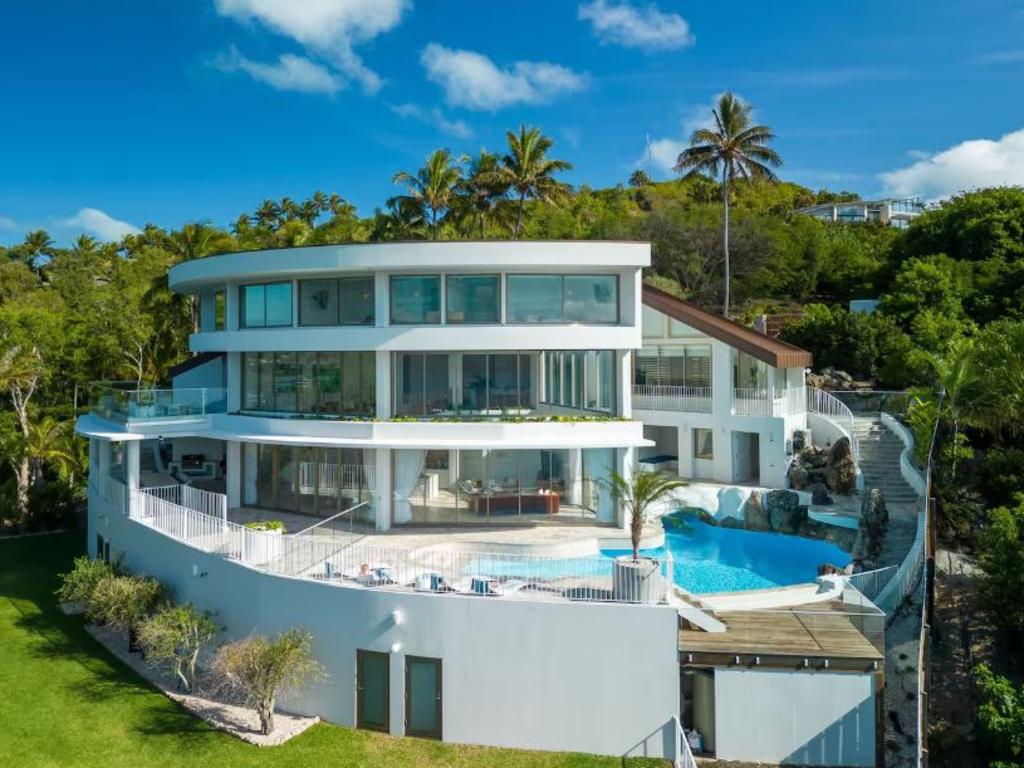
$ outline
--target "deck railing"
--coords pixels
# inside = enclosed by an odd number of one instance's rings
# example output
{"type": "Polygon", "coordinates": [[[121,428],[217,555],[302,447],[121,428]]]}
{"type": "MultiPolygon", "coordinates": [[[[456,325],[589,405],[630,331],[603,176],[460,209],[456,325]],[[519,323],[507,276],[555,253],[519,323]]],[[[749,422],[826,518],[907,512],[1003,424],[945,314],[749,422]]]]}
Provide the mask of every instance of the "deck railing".
{"type": "Polygon", "coordinates": [[[771,417],[781,417],[800,414],[806,412],[807,408],[805,387],[794,387],[772,390],[765,388],[733,388],[733,413],[737,415],[771,417]]]}
{"type": "Polygon", "coordinates": [[[226,500],[211,502],[189,494],[186,487],[176,492],[165,488],[143,489],[135,494],[138,521],[197,549],[231,558],[268,572],[335,583],[392,590],[478,595],[537,600],[573,600],[651,604],[665,603],[672,580],[673,562],[671,557],[646,559],[641,563],[642,577],[614,576],[614,561],[606,557],[550,557],[516,554],[450,551],[443,549],[407,550],[366,544],[354,537],[317,535],[312,529],[292,535],[251,529],[183,505],[197,498],[209,507],[226,509],[226,500]]]}
{"type": "Polygon", "coordinates": [[[639,385],[633,385],[633,409],[648,410],[677,411],[695,413],[712,413],[712,389],[708,387],[681,386],[639,385]]]}
{"type": "Polygon", "coordinates": [[[833,422],[846,434],[850,441],[852,451],[855,459],[859,459],[859,443],[855,428],[855,422],[853,413],[849,407],[832,393],[808,386],[806,394],[807,402],[807,412],[819,415],[833,422]]]}
{"type": "Polygon", "coordinates": [[[222,413],[226,411],[226,392],[224,388],[187,388],[165,389],[141,388],[122,388],[112,385],[93,385],[91,409],[94,414],[106,419],[119,422],[168,420],[199,417],[212,413],[222,413]]]}

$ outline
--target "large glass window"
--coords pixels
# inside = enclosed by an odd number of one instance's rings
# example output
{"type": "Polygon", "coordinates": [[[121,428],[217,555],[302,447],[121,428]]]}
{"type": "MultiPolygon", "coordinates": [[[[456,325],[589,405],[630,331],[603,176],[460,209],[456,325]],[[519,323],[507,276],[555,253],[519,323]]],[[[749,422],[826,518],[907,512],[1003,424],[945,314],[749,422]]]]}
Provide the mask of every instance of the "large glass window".
{"type": "Polygon", "coordinates": [[[564,280],[564,318],[566,322],[596,323],[616,323],[618,319],[617,277],[613,275],[565,275],[564,280]]]}
{"type": "Polygon", "coordinates": [[[373,276],[343,278],[339,280],[340,321],[341,325],[373,325],[375,321],[375,280],[373,276]]]}
{"type": "Polygon", "coordinates": [[[442,354],[398,353],[394,367],[394,412],[400,416],[421,416],[434,415],[451,411],[452,407],[451,394],[449,388],[449,355],[442,354]]]}
{"type": "Polygon", "coordinates": [[[440,277],[435,275],[412,275],[408,276],[390,276],[391,324],[437,324],[441,321],[440,304],[440,277]]]}
{"type": "Polygon", "coordinates": [[[339,312],[338,281],[334,279],[316,279],[314,280],[302,280],[299,284],[299,324],[305,326],[326,326],[338,324],[339,312]]]}
{"type": "Polygon", "coordinates": [[[615,397],[614,352],[607,350],[596,351],[544,352],[547,383],[544,402],[549,405],[567,408],[608,413],[612,411],[615,397]]]}
{"type": "Polygon", "coordinates": [[[635,380],[638,385],[710,388],[712,379],[711,360],[712,349],[710,345],[687,345],[681,346],[644,347],[635,357],[635,380]]]}
{"type": "Polygon", "coordinates": [[[300,353],[242,353],[242,409],[248,411],[371,417],[375,412],[375,352],[304,352],[300,353]]]}
{"type": "Polygon", "coordinates": [[[372,507],[376,469],[372,453],[356,448],[323,448],[307,446],[287,446],[256,444],[243,444],[242,477],[243,498],[248,505],[274,510],[294,512],[327,517],[364,502],[371,502],[370,507],[364,507],[354,513],[359,522],[372,522],[374,518],[372,507]]]}
{"type": "Polygon", "coordinates": [[[446,278],[446,314],[447,322],[452,324],[471,323],[499,323],[499,279],[497,275],[451,275],[446,278]]]}
{"type": "Polygon", "coordinates": [[[275,283],[240,286],[242,326],[247,328],[262,327],[279,327],[292,325],[292,282],[280,282],[275,283]]]}
{"type": "Polygon", "coordinates": [[[645,338],[662,338],[665,334],[665,315],[653,308],[643,304],[642,313],[642,333],[645,338]]]}
{"type": "Polygon", "coordinates": [[[508,306],[508,322],[513,323],[533,323],[556,322],[562,320],[562,278],[558,275],[508,275],[507,280],[508,306]]]}
{"type": "Polygon", "coordinates": [[[616,275],[509,275],[507,279],[508,307],[508,321],[512,323],[573,323],[612,324],[618,322],[618,281],[616,275]]]}
{"type": "Polygon", "coordinates": [[[219,289],[214,292],[214,330],[218,331],[226,329],[226,293],[224,289],[219,289]]]}

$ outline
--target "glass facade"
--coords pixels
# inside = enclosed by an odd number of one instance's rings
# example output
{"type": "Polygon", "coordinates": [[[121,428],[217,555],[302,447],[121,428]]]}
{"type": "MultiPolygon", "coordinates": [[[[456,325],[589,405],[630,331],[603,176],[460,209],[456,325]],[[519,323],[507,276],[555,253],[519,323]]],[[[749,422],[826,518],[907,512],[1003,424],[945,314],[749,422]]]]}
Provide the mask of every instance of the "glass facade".
{"type": "Polygon", "coordinates": [[[544,353],[545,387],[543,402],[548,405],[570,409],[611,413],[615,400],[614,351],[557,351],[544,353]]]}
{"type": "Polygon", "coordinates": [[[537,353],[395,353],[393,369],[393,406],[396,415],[432,417],[498,414],[509,411],[523,411],[535,408],[537,403],[533,380],[537,353]]]}
{"type": "Polygon", "coordinates": [[[374,416],[376,411],[376,395],[375,352],[268,352],[258,353],[242,353],[242,411],[272,412],[367,418],[374,416]]]}
{"type": "MultiPolygon", "coordinates": [[[[242,465],[242,485],[245,505],[272,510],[328,517],[363,502],[372,501],[375,484],[375,451],[351,448],[323,448],[308,446],[245,444],[242,465]]],[[[369,505],[357,513],[358,520],[373,521],[373,513],[369,505]]]]}
{"type": "Polygon", "coordinates": [[[528,522],[555,517],[574,517],[614,523],[614,503],[607,485],[614,467],[615,449],[529,450],[481,450],[455,451],[397,450],[393,452],[394,524],[508,523],[528,522]]]}
{"type": "Polygon", "coordinates": [[[666,386],[682,386],[710,388],[712,384],[712,362],[710,345],[683,345],[677,346],[645,347],[636,355],[635,376],[635,383],[639,385],[666,386]]]}
{"type": "Polygon", "coordinates": [[[494,324],[500,321],[499,275],[449,275],[446,279],[446,321],[450,324],[494,324]]]}
{"type": "Polygon", "coordinates": [[[521,275],[509,274],[507,280],[508,323],[570,323],[613,324],[618,322],[618,280],[616,275],[521,275]]]}
{"type": "Polygon", "coordinates": [[[370,276],[303,280],[299,282],[299,324],[303,326],[372,325],[375,321],[374,277],[370,276]]]}
{"type": "Polygon", "coordinates": [[[441,320],[440,301],[440,277],[436,275],[405,275],[390,277],[391,324],[439,324],[441,320]]]}
{"type": "Polygon", "coordinates": [[[219,331],[224,330],[226,326],[226,291],[222,289],[214,291],[214,330],[219,331]]]}
{"type": "Polygon", "coordinates": [[[240,286],[241,310],[241,326],[245,328],[292,326],[292,282],[277,282],[273,283],[240,286]]]}

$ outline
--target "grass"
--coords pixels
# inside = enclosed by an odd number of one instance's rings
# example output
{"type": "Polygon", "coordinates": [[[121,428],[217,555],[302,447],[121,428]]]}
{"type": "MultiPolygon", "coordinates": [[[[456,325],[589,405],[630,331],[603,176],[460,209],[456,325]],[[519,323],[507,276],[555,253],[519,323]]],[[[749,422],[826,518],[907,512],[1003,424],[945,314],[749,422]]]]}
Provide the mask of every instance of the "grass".
{"type": "MultiPolygon", "coordinates": [[[[173,764],[177,768],[293,767],[396,766],[521,766],[525,768],[593,768],[622,766],[621,759],[580,754],[535,752],[447,744],[411,738],[399,738],[321,723],[282,746],[260,749],[215,730],[185,712],[105,651],[84,629],[81,617],[67,617],[58,610],[53,593],[58,583],[57,574],[68,569],[83,547],[81,534],[56,534],[0,541],[0,765],[22,768],[146,768],[173,764]]],[[[629,760],[630,768],[666,765],[658,760],[629,760]]]]}

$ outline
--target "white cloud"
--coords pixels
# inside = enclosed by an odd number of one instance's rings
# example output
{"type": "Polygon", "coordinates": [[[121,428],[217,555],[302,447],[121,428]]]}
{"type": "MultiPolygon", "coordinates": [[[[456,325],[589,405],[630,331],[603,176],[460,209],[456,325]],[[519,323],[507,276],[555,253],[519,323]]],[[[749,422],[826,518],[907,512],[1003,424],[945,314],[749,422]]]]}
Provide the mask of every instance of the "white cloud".
{"type": "Polygon", "coordinates": [[[304,57],[291,54],[282,54],[275,63],[262,63],[248,59],[232,48],[229,52],[215,59],[215,66],[226,72],[243,71],[255,80],[269,85],[278,90],[311,93],[334,94],[345,87],[345,81],[326,68],[304,57]]]}
{"type": "Polygon", "coordinates": [[[58,226],[85,232],[103,241],[117,241],[130,234],[137,234],[141,232],[139,228],[127,222],[115,219],[104,212],[94,208],[84,207],[72,216],[58,222],[58,226]]]}
{"type": "Polygon", "coordinates": [[[365,66],[354,50],[355,46],[369,41],[399,25],[403,14],[411,5],[410,0],[213,0],[218,14],[246,23],[257,22],[277,33],[295,40],[309,51],[330,62],[347,78],[358,81],[366,92],[375,93],[381,86],[380,76],[365,66]]]}
{"type": "Polygon", "coordinates": [[[595,0],[578,6],[578,19],[589,21],[595,34],[601,42],[639,48],[648,51],[656,51],[676,49],[693,45],[695,39],[686,20],[678,14],[661,12],[653,3],[641,8],[635,7],[628,2],[610,3],[605,0],[595,0]]]}
{"type": "MultiPolygon", "coordinates": [[[[707,105],[696,105],[690,108],[680,121],[680,132],[678,137],[663,137],[650,140],[649,147],[641,158],[637,160],[636,166],[646,168],[649,160],[654,169],[664,172],[672,172],[680,153],[690,145],[690,137],[697,129],[713,129],[715,125],[713,111],[717,107],[721,94],[716,94],[707,105]]],[[[752,113],[752,119],[756,116],[752,113]]]]}
{"type": "Polygon", "coordinates": [[[909,166],[880,174],[886,193],[899,196],[919,195],[930,200],[942,198],[964,191],[984,187],[1006,185],[1024,185],[1024,128],[1007,134],[996,140],[982,139],[968,140],[940,152],[920,158],[909,166]]]}
{"type": "Polygon", "coordinates": [[[404,118],[416,120],[421,123],[434,126],[442,133],[459,138],[469,138],[473,132],[469,125],[465,121],[449,119],[439,108],[426,109],[411,103],[405,103],[391,106],[391,110],[396,114],[404,118]]]}
{"type": "Polygon", "coordinates": [[[9,231],[13,231],[19,229],[18,223],[11,217],[0,215],[0,230],[9,231]]]}
{"type": "Polygon", "coordinates": [[[520,61],[501,69],[487,56],[473,51],[450,49],[436,43],[429,43],[421,52],[421,62],[426,70],[428,78],[443,87],[447,103],[475,110],[492,111],[518,103],[533,104],[546,103],[559,94],[579,91],[587,87],[587,76],[560,65],[547,62],[520,61]]]}

